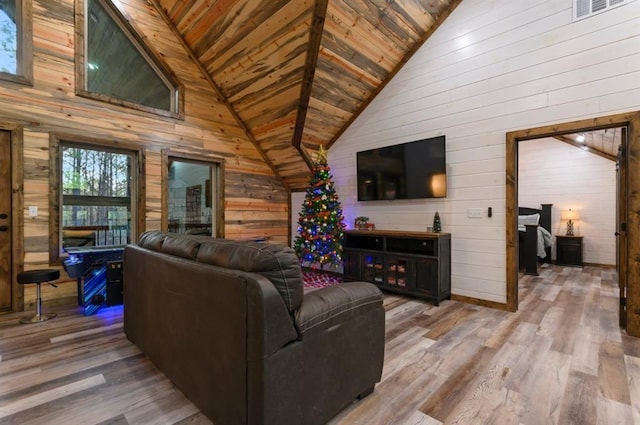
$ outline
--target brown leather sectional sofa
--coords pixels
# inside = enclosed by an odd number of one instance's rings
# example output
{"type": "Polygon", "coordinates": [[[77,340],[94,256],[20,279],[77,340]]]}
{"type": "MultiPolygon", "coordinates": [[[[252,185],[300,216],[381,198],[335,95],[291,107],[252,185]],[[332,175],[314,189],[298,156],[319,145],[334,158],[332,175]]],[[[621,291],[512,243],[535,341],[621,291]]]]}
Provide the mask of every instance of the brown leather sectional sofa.
{"type": "Polygon", "coordinates": [[[136,245],[127,245],[124,255],[124,327],[126,334],[181,391],[217,425],[305,425],[324,424],[351,402],[371,392],[381,376],[384,352],[384,313],[380,291],[372,284],[361,282],[350,282],[305,293],[299,263],[293,250],[287,246],[157,232],[145,232],[136,245]]]}

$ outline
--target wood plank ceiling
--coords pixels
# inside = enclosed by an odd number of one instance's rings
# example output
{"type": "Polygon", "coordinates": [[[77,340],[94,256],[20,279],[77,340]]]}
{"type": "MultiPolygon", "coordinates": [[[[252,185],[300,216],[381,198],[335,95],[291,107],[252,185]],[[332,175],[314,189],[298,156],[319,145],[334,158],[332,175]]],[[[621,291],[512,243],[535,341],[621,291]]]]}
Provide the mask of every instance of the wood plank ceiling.
{"type": "Polygon", "coordinates": [[[619,147],[621,145],[623,128],[609,128],[557,136],[554,137],[559,140],[612,161],[616,161],[619,147]]]}
{"type": "Polygon", "coordinates": [[[180,34],[191,53],[247,134],[276,173],[289,188],[304,188],[308,182],[310,165],[321,144],[328,148],[462,0],[185,0],[150,0],[176,32],[180,34]]]}

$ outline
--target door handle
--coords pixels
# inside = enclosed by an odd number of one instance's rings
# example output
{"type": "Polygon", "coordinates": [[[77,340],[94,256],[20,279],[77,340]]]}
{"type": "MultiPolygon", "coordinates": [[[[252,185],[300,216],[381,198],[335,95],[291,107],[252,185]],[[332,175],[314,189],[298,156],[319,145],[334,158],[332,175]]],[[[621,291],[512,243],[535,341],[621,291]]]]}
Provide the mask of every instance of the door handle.
{"type": "Polygon", "coordinates": [[[8,217],[9,216],[5,213],[0,213],[0,219],[7,219],[8,217]]]}
{"type": "Polygon", "coordinates": [[[8,226],[5,225],[1,225],[0,228],[0,232],[4,232],[8,230],[8,226]]]}

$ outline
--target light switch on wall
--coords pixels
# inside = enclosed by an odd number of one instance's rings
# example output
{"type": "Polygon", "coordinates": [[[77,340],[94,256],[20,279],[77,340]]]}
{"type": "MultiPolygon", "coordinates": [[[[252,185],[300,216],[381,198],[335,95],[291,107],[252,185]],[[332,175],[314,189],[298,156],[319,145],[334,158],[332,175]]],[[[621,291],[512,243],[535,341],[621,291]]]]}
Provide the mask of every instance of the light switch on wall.
{"type": "Polygon", "coordinates": [[[30,217],[37,217],[38,215],[38,207],[36,206],[29,206],[28,212],[30,217]]]}
{"type": "Polygon", "coordinates": [[[483,214],[483,209],[481,208],[468,208],[468,218],[482,218],[483,214]]]}

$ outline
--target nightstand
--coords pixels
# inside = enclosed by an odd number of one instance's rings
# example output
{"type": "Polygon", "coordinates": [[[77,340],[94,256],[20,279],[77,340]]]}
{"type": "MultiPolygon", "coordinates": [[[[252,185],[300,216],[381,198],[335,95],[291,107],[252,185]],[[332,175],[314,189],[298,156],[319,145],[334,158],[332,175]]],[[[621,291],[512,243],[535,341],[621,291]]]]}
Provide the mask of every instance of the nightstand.
{"type": "Polygon", "coordinates": [[[560,265],[575,266],[583,267],[583,236],[556,235],[556,264],[560,265]]]}

